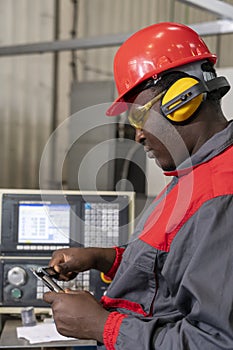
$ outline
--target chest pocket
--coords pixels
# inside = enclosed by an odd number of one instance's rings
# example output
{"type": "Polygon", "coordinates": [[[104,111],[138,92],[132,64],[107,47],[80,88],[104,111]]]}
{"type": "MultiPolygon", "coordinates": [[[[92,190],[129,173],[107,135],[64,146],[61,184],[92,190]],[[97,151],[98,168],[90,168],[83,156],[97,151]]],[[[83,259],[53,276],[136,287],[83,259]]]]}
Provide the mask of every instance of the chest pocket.
{"type": "Polygon", "coordinates": [[[145,315],[150,315],[152,306],[154,301],[157,290],[156,276],[155,274],[156,256],[157,258],[156,250],[143,242],[139,240],[131,242],[124,253],[123,259],[115,277],[108,290],[107,295],[107,299],[109,303],[109,307],[120,310],[124,308],[124,312],[141,314],[145,315]]]}

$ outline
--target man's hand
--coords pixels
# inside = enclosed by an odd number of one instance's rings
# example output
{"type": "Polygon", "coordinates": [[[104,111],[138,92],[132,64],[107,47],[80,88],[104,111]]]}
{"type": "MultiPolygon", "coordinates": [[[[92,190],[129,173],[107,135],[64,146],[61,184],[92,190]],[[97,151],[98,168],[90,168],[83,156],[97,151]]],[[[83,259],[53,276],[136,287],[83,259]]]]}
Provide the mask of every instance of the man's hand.
{"type": "Polygon", "coordinates": [[[48,292],[44,294],[44,301],[52,305],[53,315],[58,332],[65,336],[83,339],[93,339],[103,343],[103,332],[105,323],[109,314],[93,296],[88,291],[66,291],[66,293],[62,293],[48,292]]]}
{"type": "Polygon", "coordinates": [[[51,259],[49,265],[54,267],[55,271],[59,272],[59,279],[66,280],[72,279],[80,272],[86,271],[92,269],[96,269],[105,273],[110,269],[114,261],[115,257],[115,249],[111,248],[69,248],[67,249],[61,249],[54,251],[51,259]]]}
{"type": "Polygon", "coordinates": [[[59,273],[59,279],[66,280],[66,281],[74,278],[78,273],[91,269],[94,264],[94,257],[90,250],[89,252],[84,248],[69,248],[67,249],[61,249],[54,251],[51,259],[49,265],[54,267],[55,271],[59,273]]]}

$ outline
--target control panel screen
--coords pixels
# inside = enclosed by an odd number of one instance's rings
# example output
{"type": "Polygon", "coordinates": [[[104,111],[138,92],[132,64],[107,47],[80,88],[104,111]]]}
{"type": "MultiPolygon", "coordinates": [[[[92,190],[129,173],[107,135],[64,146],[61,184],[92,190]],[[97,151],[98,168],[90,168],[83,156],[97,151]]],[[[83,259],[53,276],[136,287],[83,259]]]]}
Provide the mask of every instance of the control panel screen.
{"type": "Polygon", "coordinates": [[[41,202],[19,201],[18,222],[18,243],[41,244],[69,244],[70,222],[70,206],[65,204],[56,204],[47,202],[43,203],[41,202]]]}
{"type": "Polygon", "coordinates": [[[72,193],[68,191],[64,193],[50,191],[42,195],[38,192],[21,191],[17,191],[10,193],[3,193],[0,203],[1,235],[1,244],[0,251],[1,255],[8,256],[18,255],[19,253],[23,256],[34,254],[38,256],[51,256],[52,252],[57,249],[70,247],[91,246],[99,246],[106,247],[124,244],[127,242],[129,234],[129,196],[126,194],[119,195],[114,193],[93,194],[85,193],[72,193]]]}

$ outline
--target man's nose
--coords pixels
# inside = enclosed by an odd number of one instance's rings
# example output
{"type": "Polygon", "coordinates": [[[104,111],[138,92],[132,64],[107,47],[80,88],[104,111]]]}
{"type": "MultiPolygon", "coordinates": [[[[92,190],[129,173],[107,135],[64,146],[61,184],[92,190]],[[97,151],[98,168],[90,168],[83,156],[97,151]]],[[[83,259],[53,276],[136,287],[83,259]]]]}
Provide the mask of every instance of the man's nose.
{"type": "Polygon", "coordinates": [[[145,140],[145,136],[142,129],[136,129],[135,134],[135,141],[141,144],[143,144],[144,140],[145,140]]]}

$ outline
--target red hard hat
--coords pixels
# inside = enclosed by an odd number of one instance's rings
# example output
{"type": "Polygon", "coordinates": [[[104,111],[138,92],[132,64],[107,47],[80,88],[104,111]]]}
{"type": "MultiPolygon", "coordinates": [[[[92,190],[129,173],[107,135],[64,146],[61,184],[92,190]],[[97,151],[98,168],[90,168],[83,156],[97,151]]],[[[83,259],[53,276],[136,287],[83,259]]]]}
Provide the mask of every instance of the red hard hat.
{"type": "Polygon", "coordinates": [[[110,116],[117,115],[127,110],[127,105],[124,98],[126,94],[142,82],[152,77],[156,79],[161,73],[170,69],[184,65],[199,60],[207,59],[214,63],[216,62],[217,56],[211,53],[205,43],[196,32],[189,27],[182,24],[168,22],[164,22],[149,26],[140,30],[127,39],[118,50],[115,56],[114,63],[114,73],[115,81],[119,96],[105,113],[110,116]]]}

